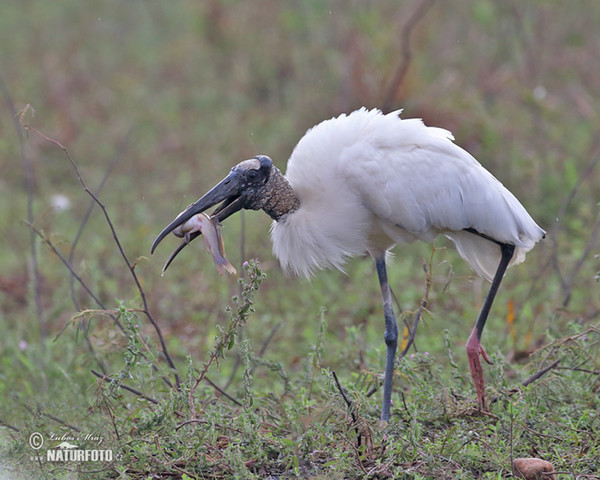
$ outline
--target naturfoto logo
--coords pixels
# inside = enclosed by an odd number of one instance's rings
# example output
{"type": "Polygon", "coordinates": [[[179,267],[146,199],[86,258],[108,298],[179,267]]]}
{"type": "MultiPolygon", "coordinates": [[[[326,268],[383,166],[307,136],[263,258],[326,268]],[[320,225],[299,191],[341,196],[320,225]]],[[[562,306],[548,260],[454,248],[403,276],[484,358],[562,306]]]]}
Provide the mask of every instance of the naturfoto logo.
{"type": "MultiPolygon", "coordinates": [[[[76,436],[69,434],[58,435],[51,433],[48,439],[56,444],[46,450],[46,455],[29,456],[32,461],[65,462],[88,462],[109,461],[113,461],[113,452],[109,449],[101,449],[95,448],[89,449],[80,448],[78,444],[84,442],[94,442],[99,447],[104,438],[91,434],[76,436]]],[[[38,432],[33,432],[29,438],[29,444],[31,448],[37,451],[43,447],[44,443],[44,436],[38,432]]]]}

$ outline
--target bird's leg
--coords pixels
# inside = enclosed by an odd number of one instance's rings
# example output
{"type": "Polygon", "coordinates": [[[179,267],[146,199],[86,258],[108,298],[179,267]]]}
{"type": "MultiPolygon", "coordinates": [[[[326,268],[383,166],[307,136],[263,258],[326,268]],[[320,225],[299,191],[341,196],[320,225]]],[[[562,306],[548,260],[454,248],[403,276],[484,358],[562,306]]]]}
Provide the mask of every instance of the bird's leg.
{"type": "Polygon", "coordinates": [[[393,373],[398,339],[398,329],[393,309],[392,298],[391,292],[388,281],[385,260],[385,252],[374,259],[377,271],[382,294],[383,304],[385,319],[385,331],[384,338],[387,348],[387,355],[384,379],[383,398],[381,416],[381,422],[388,422],[390,417],[390,413],[393,373]]]}
{"type": "Polygon", "coordinates": [[[491,363],[480,342],[483,329],[495,297],[504,274],[513,255],[515,249],[514,245],[504,244],[500,244],[501,252],[502,256],[497,270],[481,310],[477,321],[466,344],[466,348],[471,374],[477,395],[479,407],[483,410],[486,410],[485,399],[483,372],[479,356],[481,355],[487,363],[491,363]]]}

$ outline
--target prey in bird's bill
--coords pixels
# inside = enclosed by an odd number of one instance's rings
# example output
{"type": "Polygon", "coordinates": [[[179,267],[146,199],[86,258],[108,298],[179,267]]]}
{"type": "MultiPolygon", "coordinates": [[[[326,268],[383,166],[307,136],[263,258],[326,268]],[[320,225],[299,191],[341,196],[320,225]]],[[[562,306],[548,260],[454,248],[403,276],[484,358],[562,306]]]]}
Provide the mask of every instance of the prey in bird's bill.
{"type": "Polygon", "coordinates": [[[177,254],[198,235],[202,234],[205,248],[212,255],[215,266],[218,272],[223,276],[227,272],[233,275],[238,274],[234,266],[229,262],[225,256],[225,251],[223,239],[219,227],[220,225],[218,221],[204,213],[200,213],[193,216],[183,224],[174,229],[172,233],[176,236],[184,239],[171,255],[167,261],[163,269],[163,273],[177,254]]]}

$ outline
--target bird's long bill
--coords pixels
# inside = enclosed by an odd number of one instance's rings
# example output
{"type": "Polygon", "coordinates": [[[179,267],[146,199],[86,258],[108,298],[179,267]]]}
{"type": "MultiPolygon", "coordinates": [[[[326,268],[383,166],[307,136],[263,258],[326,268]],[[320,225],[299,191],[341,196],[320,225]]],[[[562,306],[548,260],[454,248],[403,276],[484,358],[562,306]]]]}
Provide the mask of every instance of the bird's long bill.
{"type": "MultiPolygon", "coordinates": [[[[242,189],[242,178],[233,171],[229,175],[198,200],[177,216],[156,238],[151,248],[152,254],[160,242],[170,233],[179,226],[186,222],[195,215],[201,213],[215,205],[224,201],[224,203],[216,209],[213,215],[219,222],[241,209],[243,205],[240,197],[240,193],[242,189]]],[[[174,258],[173,254],[170,260],[174,258]]],[[[176,252],[178,253],[183,247],[176,252]]]]}
{"type": "Polygon", "coordinates": [[[197,237],[201,235],[201,232],[197,231],[199,232],[194,232],[190,234],[189,239],[183,239],[180,243],[176,248],[171,254],[165,263],[162,270],[162,274],[164,274],[171,263],[180,252],[193,240],[197,237]]]}

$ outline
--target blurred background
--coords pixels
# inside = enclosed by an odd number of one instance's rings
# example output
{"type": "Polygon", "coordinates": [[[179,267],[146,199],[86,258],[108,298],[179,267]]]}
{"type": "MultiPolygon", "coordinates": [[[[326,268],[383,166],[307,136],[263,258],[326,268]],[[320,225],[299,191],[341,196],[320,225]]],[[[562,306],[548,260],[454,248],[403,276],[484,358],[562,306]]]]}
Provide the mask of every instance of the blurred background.
{"type": "MultiPolygon", "coordinates": [[[[159,273],[175,241],[168,238],[150,258],[151,241],[174,216],[225,176],[233,164],[257,154],[268,154],[282,171],[296,142],[313,124],[363,106],[403,111],[403,118],[420,117],[428,124],[452,130],[458,144],[470,152],[518,197],[548,235],[529,255],[526,263],[509,270],[483,338],[488,352],[502,351],[509,359],[518,360],[553,338],[568,335],[573,325],[597,324],[600,311],[599,274],[600,124],[600,5],[596,2],[459,0],[451,2],[384,1],[242,1],[220,0],[168,2],[107,0],[103,2],[10,0],[0,6],[0,75],[4,85],[0,122],[0,239],[1,358],[0,391],[14,407],[45,396],[60,404],[76,391],[85,397],[98,357],[107,365],[125,343],[111,320],[101,316],[88,319],[95,360],[72,317],[81,309],[99,309],[47,244],[70,259],[72,268],[110,309],[122,300],[131,309],[142,303],[101,211],[96,207],[87,218],[90,201],[63,149],[25,128],[21,148],[15,119],[66,146],[89,188],[97,192],[132,263],[177,364],[185,368],[185,355],[202,360],[225,316],[224,306],[238,289],[237,279],[220,277],[199,241],[178,257],[164,277],[159,273]],[[44,368],[60,368],[65,376],[44,374],[44,368]],[[30,222],[48,242],[30,231],[30,222]],[[72,381],[78,373],[89,383],[72,381]]],[[[272,333],[265,355],[292,369],[308,351],[318,331],[321,306],[326,308],[329,332],[325,362],[341,371],[368,368],[378,372],[383,364],[382,320],[377,281],[370,261],[352,260],[347,273],[321,271],[312,282],[284,277],[270,251],[269,218],[258,211],[227,220],[223,231],[228,257],[238,268],[247,259],[258,258],[268,276],[257,297],[256,311],[244,333],[258,350],[272,333]]],[[[476,278],[444,238],[434,244],[399,246],[389,276],[402,307],[409,313],[419,306],[426,284],[421,262],[427,262],[433,279],[428,314],[422,320],[416,342],[419,352],[444,350],[442,332],[447,328],[452,344],[463,347],[488,285],[476,278]]],[[[234,356],[220,366],[225,379],[234,369],[234,356]]],[[[142,328],[155,343],[153,331],[141,317],[142,328]]]]}

